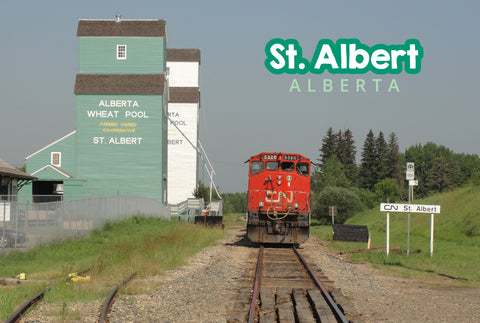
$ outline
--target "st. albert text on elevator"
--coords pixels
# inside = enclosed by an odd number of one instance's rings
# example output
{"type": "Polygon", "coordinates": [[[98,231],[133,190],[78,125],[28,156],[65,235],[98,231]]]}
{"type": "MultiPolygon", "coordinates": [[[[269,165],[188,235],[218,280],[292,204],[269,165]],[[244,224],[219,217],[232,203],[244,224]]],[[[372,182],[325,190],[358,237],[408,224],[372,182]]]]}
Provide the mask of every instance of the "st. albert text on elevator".
{"type": "Polygon", "coordinates": [[[395,45],[388,45],[378,44],[371,47],[361,43],[358,39],[340,39],[335,43],[329,39],[323,39],[318,42],[311,62],[302,56],[302,49],[297,40],[289,39],[284,40],[276,38],[268,42],[265,48],[266,56],[265,65],[268,70],[275,74],[305,74],[309,72],[316,74],[320,74],[327,71],[333,74],[362,74],[370,71],[379,74],[398,74],[402,72],[403,64],[406,73],[413,74],[419,73],[423,56],[423,49],[417,39],[408,39],[405,44],[395,45]]]}

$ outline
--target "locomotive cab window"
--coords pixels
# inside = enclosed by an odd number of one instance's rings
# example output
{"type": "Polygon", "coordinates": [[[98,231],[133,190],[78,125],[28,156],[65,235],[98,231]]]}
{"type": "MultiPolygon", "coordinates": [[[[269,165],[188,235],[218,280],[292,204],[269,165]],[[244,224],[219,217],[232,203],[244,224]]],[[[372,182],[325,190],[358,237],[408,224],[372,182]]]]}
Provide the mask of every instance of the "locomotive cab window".
{"type": "Polygon", "coordinates": [[[297,162],[297,173],[304,176],[309,176],[309,164],[307,163],[303,163],[299,162],[298,164],[297,162]]]}
{"type": "Polygon", "coordinates": [[[279,166],[279,162],[277,161],[267,161],[265,166],[266,170],[278,170],[279,166]]]}
{"type": "Polygon", "coordinates": [[[284,161],[281,164],[281,170],[284,171],[293,171],[295,168],[294,162],[290,162],[284,161]]]}
{"type": "Polygon", "coordinates": [[[250,169],[250,173],[253,175],[260,173],[263,171],[263,162],[261,161],[252,161],[251,164],[250,169]]]}

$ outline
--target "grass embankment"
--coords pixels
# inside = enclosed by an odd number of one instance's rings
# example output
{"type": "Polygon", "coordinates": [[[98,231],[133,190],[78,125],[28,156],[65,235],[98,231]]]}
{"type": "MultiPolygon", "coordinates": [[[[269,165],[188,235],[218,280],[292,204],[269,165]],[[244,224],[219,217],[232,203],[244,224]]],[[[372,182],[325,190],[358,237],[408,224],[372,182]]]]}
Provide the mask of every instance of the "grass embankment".
{"type": "MultiPolygon", "coordinates": [[[[372,262],[378,268],[408,276],[419,276],[428,277],[432,275],[441,275],[453,278],[457,281],[467,285],[480,286],[480,187],[470,187],[432,196],[421,200],[415,200],[413,204],[432,204],[441,206],[441,213],[434,216],[434,244],[433,257],[430,256],[430,214],[411,214],[410,237],[410,253],[408,257],[405,253],[401,254],[390,253],[387,258],[385,250],[356,253],[351,253],[352,260],[372,262]],[[414,253],[415,249],[420,249],[421,253],[414,253]]],[[[367,225],[371,236],[371,248],[386,248],[386,212],[380,212],[378,207],[358,215],[349,220],[347,224],[367,225]]],[[[407,250],[407,230],[408,213],[390,213],[390,247],[399,246],[402,251],[407,250]]],[[[330,247],[348,252],[366,248],[367,243],[340,242],[331,241],[330,247]]],[[[331,226],[312,227],[312,232],[325,240],[332,240],[331,226]]]]}
{"type": "MultiPolygon", "coordinates": [[[[25,252],[13,252],[7,255],[0,255],[0,277],[14,277],[20,273],[26,273],[29,282],[17,285],[0,286],[0,320],[4,320],[10,316],[18,306],[39,291],[45,289],[47,285],[51,286],[43,301],[50,302],[59,310],[54,314],[61,320],[69,321],[77,319],[80,314],[71,312],[68,307],[71,303],[92,301],[99,298],[103,300],[112,288],[131,273],[137,270],[137,277],[158,275],[184,264],[186,259],[207,246],[212,245],[226,233],[220,229],[210,229],[186,223],[162,221],[162,220],[135,216],[122,222],[106,224],[102,230],[93,231],[89,237],[41,247],[25,252]],[[87,268],[92,268],[87,274],[92,279],[79,283],[67,283],[66,278],[70,274],[87,268]]],[[[125,292],[134,294],[151,290],[155,287],[150,283],[143,283],[139,280],[133,280],[126,288],[125,292]]]]}

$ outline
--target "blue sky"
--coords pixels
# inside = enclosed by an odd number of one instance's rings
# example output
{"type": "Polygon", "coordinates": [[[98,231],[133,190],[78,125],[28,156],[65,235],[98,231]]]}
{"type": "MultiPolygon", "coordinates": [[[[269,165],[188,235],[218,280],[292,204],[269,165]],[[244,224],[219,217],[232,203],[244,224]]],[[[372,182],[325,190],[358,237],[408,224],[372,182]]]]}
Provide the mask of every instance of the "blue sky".
{"type": "Polygon", "coordinates": [[[448,147],[457,152],[479,154],[480,112],[477,96],[480,71],[478,34],[480,23],[477,17],[480,7],[477,1],[296,1],[113,1],[15,1],[5,0],[0,3],[0,37],[1,41],[0,68],[0,157],[14,166],[22,166],[25,157],[74,129],[74,82],[78,64],[76,28],[79,19],[113,19],[117,13],[124,19],[167,19],[168,48],[201,48],[200,84],[202,96],[200,138],[216,171],[216,181],[222,192],[246,191],[247,170],[243,162],[251,156],[263,151],[299,152],[314,160],[318,158],[322,139],[329,127],[336,130],[348,127],[353,133],[359,153],[368,130],[397,134],[402,152],[411,145],[431,141],[448,147]],[[409,38],[418,39],[425,51],[420,74],[378,75],[370,73],[355,75],[308,74],[304,75],[272,75],[264,66],[266,42],[276,37],[297,39],[303,50],[303,56],[310,59],[320,39],[356,38],[368,46],[379,44],[402,44],[409,38]],[[322,91],[324,79],[332,79],[333,91],[326,93],[322,91]],[[364,79],[366,92],[355,92],[357,79],[364,79]],[[388,92],[388,86],[394,78],[401,92],[388,92]],[[348,79],[348,92],[341,92],[340,79],[348,79]],[[301,92],[288,90],[294,79],[299,83],[301,92]],[[377,93],[372,79],[382,79],[377,93]]]}

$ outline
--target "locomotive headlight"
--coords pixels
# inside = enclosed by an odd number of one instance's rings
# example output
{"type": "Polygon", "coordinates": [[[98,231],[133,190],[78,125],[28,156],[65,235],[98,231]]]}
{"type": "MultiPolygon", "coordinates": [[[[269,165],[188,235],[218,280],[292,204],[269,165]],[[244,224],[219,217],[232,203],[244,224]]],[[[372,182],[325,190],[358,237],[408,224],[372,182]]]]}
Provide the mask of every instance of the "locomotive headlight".
{"type": "Polygon", "coordinates": [[[281,175],[278,175],[278,176],[279,181],[282,177],[281,175]]]}
{"type": "Polygon", "coordinates": [[[294,205],[297,210],[299,208],[299,204],[297,203],[294,204],[294,205]]]}
{"type": "Polygon", "coordinates": [[[280,186],[281,184],[281,180],[279,180],[277,184],[280,186]]]}
{"type": "Polygon", "coordinates": [[[259,203],[259,207],[262,208],[264,204],[261,200],[259,203]]]}

